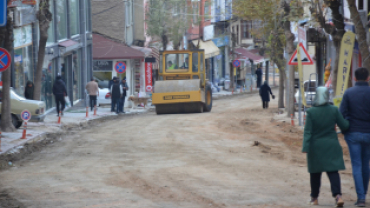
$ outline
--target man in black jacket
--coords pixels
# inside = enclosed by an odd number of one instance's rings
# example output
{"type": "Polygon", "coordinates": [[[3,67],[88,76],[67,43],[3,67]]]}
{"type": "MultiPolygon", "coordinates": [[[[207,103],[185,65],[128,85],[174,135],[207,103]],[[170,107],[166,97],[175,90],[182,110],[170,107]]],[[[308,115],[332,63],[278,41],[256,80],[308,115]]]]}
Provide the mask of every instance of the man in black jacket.
{"type": "Polygon", "coordinates": [[[53,92],[55,99],[56,104],[57,116],[59,116],[60,109],[59,105],[61,105],[61,115],[63,115],[63,113],[65,106],[65,98],[63,97],[67,96],[67,92],[65,84],[60,75],[58,75],[55,82],[53,86],[53,92]]]}
{"type": "Polygon", "coordinates": [[[122,92],[122,97],[120,99],[120,103],[119,108],[120,106],[119,112],[121,113],[125,113],[124,110],[125,98],[127,94],[127,91],[129,88],[126,82],[126,78],[123,78],[121,82],[121,86],[123,93],[122,92]]]}
{"type": "Polygon", "coordinates": [[[116,108],[116,113],[119,114],[119,108],[120,100],[122,97],[123,91],[121,86],[120,85],[118,78],[114,78],[113,81],[113,83],[110,90],[111,90],[111,100],[112,98],[111,107],[111,112],[114,112],[115,110],[116,108]]]}

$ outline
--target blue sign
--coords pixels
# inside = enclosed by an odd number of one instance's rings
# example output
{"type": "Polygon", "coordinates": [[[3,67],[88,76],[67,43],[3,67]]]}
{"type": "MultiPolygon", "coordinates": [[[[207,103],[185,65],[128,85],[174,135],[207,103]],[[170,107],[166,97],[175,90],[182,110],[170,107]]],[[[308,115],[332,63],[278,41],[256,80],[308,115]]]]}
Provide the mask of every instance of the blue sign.
{"type": "Polygon", "coordinates": [[[7,20],[7,0],[0,0],[0,27],[2,27],[6,26],[7,20]]]}
{"type": "Polygon", "coordinates": [[[115,67],[115,71],[120,74],[123,73],[127,72],[126,71],[126,66],[125,62],[120,61],[116,63],[115,67]]]}
{"type": "Polygon", "coordinates": [[[233,63],[234,68],[235,67],[239,67],[240,65],[240,61],[238,60],[234,60],[233,63]]]}
{"type": "Polygon", "coordinates": [[[21,116],[22,120],[26,122],[27,121],[31,119],[31,113],[27,110],[25,110],[21,112],[21,116]]]}
{"type": "Polygon", "coordinates": [[[221,47],[229,44],[229,38],[228,36],[224,36],[224,37],[215,38],[212,40],[217,47],[221,47]]]}

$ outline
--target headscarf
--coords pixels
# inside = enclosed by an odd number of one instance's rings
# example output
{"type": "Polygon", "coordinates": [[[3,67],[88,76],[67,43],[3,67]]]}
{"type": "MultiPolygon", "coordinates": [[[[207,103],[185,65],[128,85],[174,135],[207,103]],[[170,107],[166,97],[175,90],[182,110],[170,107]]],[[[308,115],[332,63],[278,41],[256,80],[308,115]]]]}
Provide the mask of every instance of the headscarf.
{"type": "Polygon", "coordinates": [[[313,106],[321,106],[327,104],[329,101],[329,90],[325,87],[319,87],[316,89],[316,93],[315,98],[313,104],[313,106]]]}
{"type": "Polygon", "coordinates": [[[265,85],[266,85],[267,87],[268,83],[265,79],[264,84],[265,85]]]}

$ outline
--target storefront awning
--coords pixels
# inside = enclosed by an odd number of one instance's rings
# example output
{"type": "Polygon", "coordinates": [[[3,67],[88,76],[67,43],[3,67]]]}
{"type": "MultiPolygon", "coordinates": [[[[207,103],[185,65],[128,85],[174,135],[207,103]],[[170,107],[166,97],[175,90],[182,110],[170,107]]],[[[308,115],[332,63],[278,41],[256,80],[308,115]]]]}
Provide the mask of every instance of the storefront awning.
{"type": "Polygon", "coordinates": [[[80,46],[81,45],[77,42],[72,40],[65,40],[67,41],[60,42],[58,45],[62,54],[79,48],[80,46]]]}
{"type": "Polygon", "coordinates": [[[264,57],[260,56],[249,51],[243,48],[238,48],[234,50],[237,55],[238,53],[237,59],[246,59],[253,60],[253,63],[256,64],[263,62],[264,62],[264,57]]]}
{"type": "Polygon", "coordinates": [[[93,59],[95,60],[99,59],[103,60],[116,59],[141,59],[145,57],[145,54],[142,52],[125,45],[125,44],[114,41],[101,35],[95,34],[93,34],[93,59]]]}
{"type": "Polygon", "coordinates": [[[199,49],[201,49],[205,50],[205,59],[207,59],[216,56],[220,54],[219,48],[216,46],[212,40],[208,41],[197,40],[193,40],[192,42],[194,46],[196,46],[198,45],[198,41],[200,41],[199,44],[199,49]]]}

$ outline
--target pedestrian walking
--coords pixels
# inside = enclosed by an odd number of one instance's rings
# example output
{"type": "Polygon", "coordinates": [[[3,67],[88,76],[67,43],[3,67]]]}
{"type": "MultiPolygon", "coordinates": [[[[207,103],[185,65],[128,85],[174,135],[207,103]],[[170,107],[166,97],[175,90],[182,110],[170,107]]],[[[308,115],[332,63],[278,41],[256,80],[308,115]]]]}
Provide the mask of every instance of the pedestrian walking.
{"type": "Polygon", "coordinates": [[[266,80],[263,85],[260,87],[259,92],[260,96],[262,100],[262,103],[263,109],[267,109],[268,107],[268,105],[270,101],[270,93],[273,98],[274,98],[274,96],[269,85],[268,84],[266,80]]]}
{"type": "Polygon", "coordinates": [[[354,180],[357,196],[356,206],[360,207],[364,207],[366,202],[366,196],[369,184],[369,173],[370,151],[370,88],[368,83],[370,79],[368,70],[365,68],[359,68],[355,70],[355,86],[348,89],[344,93],[340,108],[340,111],[344,118],[348,119],[350,124],[348,131],[344,132],[345,140],[349,149],[352,167],[352,172],[354,180]]]}
{"type": "Polygon", "coordinates": [[[121,113],[125,113],[124,110],[125,98],[127,95],[127,91],[129,88],[126,82],[126,78],[123,78],[121,82],[122,93],[122,97],[120,99],[119,112],[121,113]]]}
{"type": "Polygon", "coordinates": [[[330,182],[332,195],[335,199],[335,203],[337,207],[342,207],[344,203],[342,198],[340,176],[338,170],[345,170],[342,148],[338,140],[337,134],[335,130],[336,123],[342,131],[346,130],[349,126],[349,122],[343,118],[337,107],[329,104],[329,90],[325,87],[318,87],[316,90],[316,94],[313,107],[307,110],[306,123],[304,129],[304,137],[302,151],[303,153],[307,153],[307,160],[308,172],[310,173],[311,195],[311,200],[308,202],[312,205],[318,205],[318,200],[321,183],[321,178],[322,172],[326,172],[330,182]]]}
{"type": "Polygon", "coordinates": [[[92,78],[90,82],[87,83],[86,88],[87,92],[89,95],[91,111],[93,111],[94,106],[98,105],[97,104],[97,96],[99,96],[99,90],[98,83],[92,78]]]}
{"type": "Polygon", "coordinates": [[[61,110],[61,115],[63,115],[63,113],[65,106],[65,96],[68,96],[66,88],[65,83],[62,79],[62,76],[58,75],[56,78],[56,80],[54,83],[53,88],[53,92],[55,99],[56,104],[57,116],[59,116],[60,108],[61,110]],[[60,106],[61,104],[61,108],[60,106]]]}
{"type": "Polygon", "coordinates": [[[111,112],[115,112],[115,110],[118,115],[119,113],[119,108],[120,100],[122,97],[123,91],[118,80],[118,78],[114,78],[113,81],[113,83],[111,87],[111,96],[112,100],[111,105],[111,112]]]}
{"type": "Polygon", "coordinates": [[[25,98],[28,99],[33,100],[34,98],[34,85],[32,81],[27,81],[24,94],[25,98]]]}
{"type": "Polygon", "coordinates": [[[260,65],[259,65],[255,73],[257,76],[257,88],[260,88],[262,80],[262,75],[263,73],[260,65]]]}

